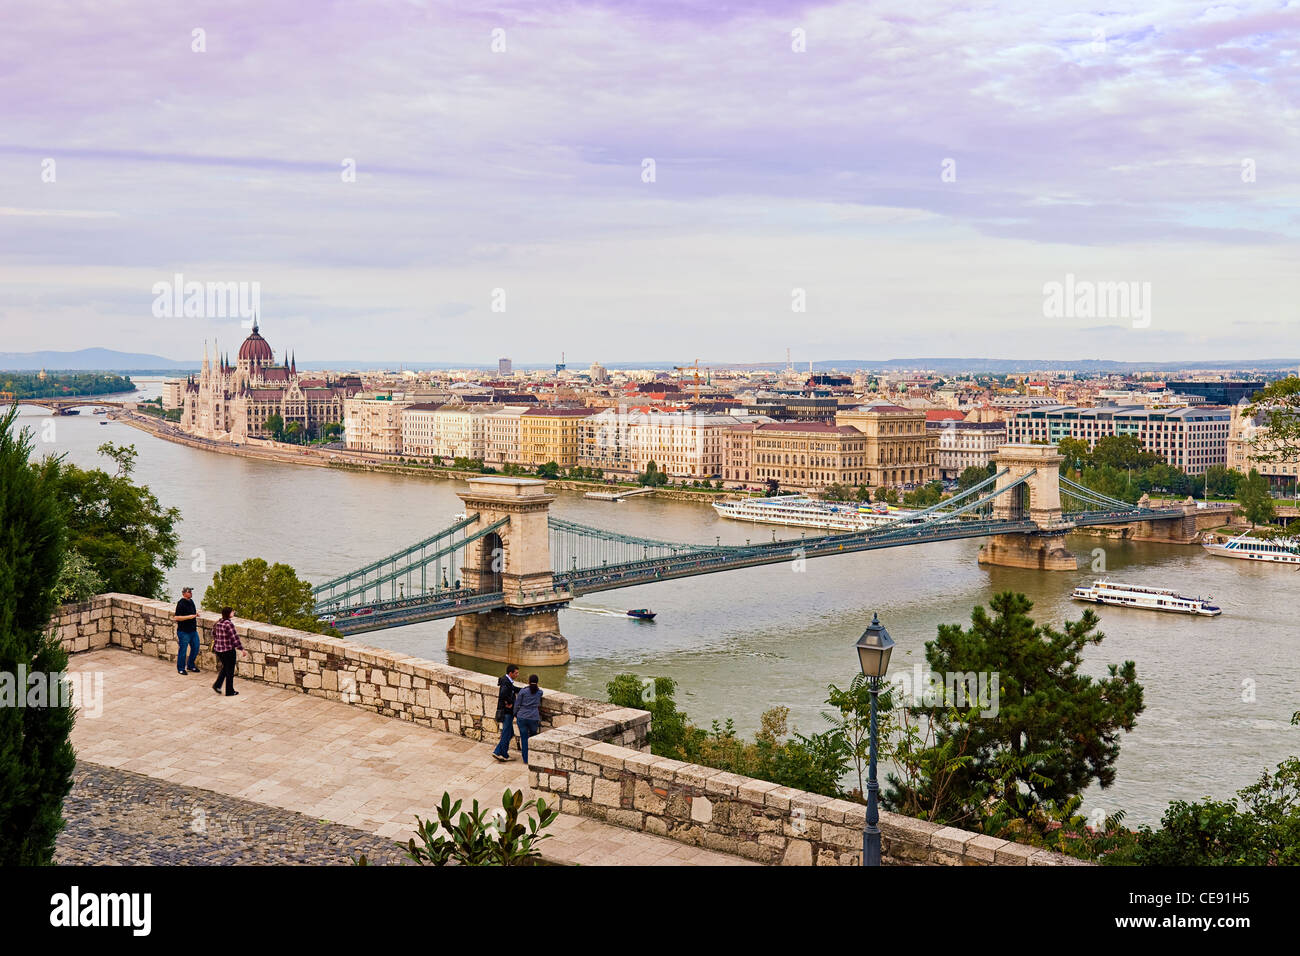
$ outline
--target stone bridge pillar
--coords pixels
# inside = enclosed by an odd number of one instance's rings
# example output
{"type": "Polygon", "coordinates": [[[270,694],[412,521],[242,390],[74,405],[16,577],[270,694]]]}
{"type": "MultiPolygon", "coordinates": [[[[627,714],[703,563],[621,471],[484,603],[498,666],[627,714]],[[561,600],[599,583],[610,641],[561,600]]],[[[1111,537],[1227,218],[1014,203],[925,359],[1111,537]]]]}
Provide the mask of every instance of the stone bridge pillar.
{"type": "Polygon", "coordinates": [[[1077,570],[1077,558],[1064,546],[1065,534],[1074,526],[1063,518],[1060,496],[1059,468],[1064,459],[1053,445],[1008,444],[1001,446],[993,460],[997,470],[1008,469],[998,480],[996,488],[1004,488],[1026,475],[1030,476],[1023,485],[994,499],[993,518],[1004,520],[1031,520],[1037,527],[1036,532],[996,535],[981,549],[978,560],[980,564],[1044,570],[1077,570]]]}
{"type": "Polygon", "coordinates": [[[470,491],[460,494],[468,514],[478,513],[479,519],[465,531],[471,535],[506,517],[510,523],[465,547],[461,572],[463,584],[481,593],[502,592],[506,608],[457,617],[447,636],[447,652],[526,666],[560,665],[569,661],[568,643],[559,631],[558,611],[572,599],[572,593],[554,589],[549,546],[548,510],[554,496],[546,493],[544,480],[498,477],[470,478],[470,491]]]}
{"type": "MultiPolygon", "coordinates": [[[[1180,517],[1135,522],[1131,527],[1131,537],[1135,540],[1144,540],[1180,544],[1192,544],[1200,540],[1200,526],[1201,518],[1194,500],[1189,495],[1181,505],[1164,507],[1179,507],[1182,513],[1180,517]]],[[[1212,512],[1206,526],[1213,527],[1221,522],[1221,512],[1212,512]]],[[[1137,504],[1139,508],[1151,508],[1150,496],[1144,494],[1137,504]]]]}

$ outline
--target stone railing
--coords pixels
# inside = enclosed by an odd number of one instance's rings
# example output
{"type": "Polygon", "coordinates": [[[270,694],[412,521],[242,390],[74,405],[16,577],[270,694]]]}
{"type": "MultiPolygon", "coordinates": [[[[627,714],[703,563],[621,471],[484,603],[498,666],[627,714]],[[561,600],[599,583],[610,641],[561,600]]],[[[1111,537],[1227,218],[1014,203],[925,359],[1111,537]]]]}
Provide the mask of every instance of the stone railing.
{"type": "MultiPolygon", "coordinates": [[[[249,656],[237,655],[237,676],[346,703],[385,715],[476,740],[495,740],[501,727],[495,719],[497,684],[494,677],[333,637],[235,618],[236,629],[249,656]]],[[[105,594],[85,603],[60,607],[51,623],[66,650],[73,653],[115,646],[160,659],[176,660],[177,644],[172,604],[124,594],[105,594]]],[[[651,715],[566,693],[547,690],[542,707],[542,728],[552,728],[582,720],[593,721],[608,738],[634,749],[645,747],[651,715]]],[[[200,666],[214,672],[218,665],[211,651],[211,626],[220,618],[216,613],[200,611],[201,646],[200,666]]]]}
{"type": "MultiPolygon", "coordinates": [[[[648,752],[649,713],[549,690],[542,707],[543,732],[530,740],[530,787],[558,799],[560,810],[770,864],[805,865],[860,865],[864,806],[808,793],[698,765],[655,756],[648,752]]],[[[480,741],[496,739],[496,678],[333,637],[236,619],[238,633],[251,658],[238,657],[238,677],[343,702],[388,716],[480,741]]],[[[51,624],[70,654],[115,647],[174,662],[177,645],[172,604],[124,594],[105,594],[85,603],[60,607],[51,624]]],[[[880,821],[884,862],[894,864],[1004,865],[1066,865],[1080,862],[1048,851],[882,811],[880,821]]],[[[206,648],[217,614],[200,611],[200,628],[206,648]]],[[[214,656],[204,649],[200,666],[215,671],[214,656]]]]}
{"type": "MultiPolygon", "coordinates": [[[[578,814],[768,864],[835,866],[860,866],[865,809],[861,804],[803,792],[773,783],[629,749],[610,739],[600,722],[586,717],[529,739],[530,788],[556,796],[561,812],[578,814]]],[[[881,811],[882,857],[887,864],[990,865],[1076,865],[1082,862],[1055,852],[881,811]]]]}

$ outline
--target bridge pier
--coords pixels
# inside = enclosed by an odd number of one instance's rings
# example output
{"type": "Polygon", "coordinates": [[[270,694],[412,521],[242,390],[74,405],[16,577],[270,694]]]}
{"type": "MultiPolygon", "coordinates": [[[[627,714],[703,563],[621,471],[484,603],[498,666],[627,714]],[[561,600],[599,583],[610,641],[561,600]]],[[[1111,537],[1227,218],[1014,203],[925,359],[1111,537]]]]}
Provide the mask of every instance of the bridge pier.
{"type": "Polygon", "coordinates": [[[509,524],[467,546],[461,571],[465,585],[481,593],[502,593],[505,608],[457,617],[447,636],[447,652],[524,666],[562,665],[570,660],[568,643],[559,630],[558,611],[572,599],[572,592],[554,587],[551,564],[548,511],[554,496],[546,493],[544,480],[484,477],[469,479],[470,491],[459,494],[469,515],[477,511],[479,520],[466,530],[469,535],[508,517],[509,524]]]}
{"type": "Polygon", "coordinates": [[[1065,534],[1028,533],[996,536],[980,549],[977,561],[983,565],[1054,571],[1075,571],[1078,567],[1077,557],[1064,545],[1065,534]]]}
{"type": "Polygon", "coordinates": [[[447,637],[448,654],[459,654],[506,663],[515,663],[521,666],[543,666],[565,664],[570,660],[568,641],[560,634],[557,610],[542,610],[531,613],[521,613],[509,608],[456,617],[447,637]]]}
{"type": "Polygon", "coordinates": [[[1007,469],[995,485],[997,489],[1005,488],[1023,478],[1024,483],[994,500],[993,518],[1010,521],[1032,521],[1037,531],[994,536],[981,550],[978,558],[979,564],[1039,570],[1076,571],[1078,566],[1076,556],[1065,547],[1065,533],[1074,526],[1064,519],[1060,500],[1059,467],[1065,460],[1053,445],[1006,444],[993,459],[998,470],[1007,469]]]}
{"type": "MultiPolygon", "coordinates": [[[[1197,542],[1200,538],[1200,531],[1198,525],[1198,510],[1194,500],[1189,497],[1181,506],[1183,513],[1181,517],[1136,522],[1130,525],[1132,539],[1167,543],[1188,544],[1197,542]]],[[[1138,507],[1151,508],[1149,496],[1145,495],[1138,501],[1138,507]]],[[[1217,519],[1217,515],[1210,519],[1212,523],[1217,519]]]]}

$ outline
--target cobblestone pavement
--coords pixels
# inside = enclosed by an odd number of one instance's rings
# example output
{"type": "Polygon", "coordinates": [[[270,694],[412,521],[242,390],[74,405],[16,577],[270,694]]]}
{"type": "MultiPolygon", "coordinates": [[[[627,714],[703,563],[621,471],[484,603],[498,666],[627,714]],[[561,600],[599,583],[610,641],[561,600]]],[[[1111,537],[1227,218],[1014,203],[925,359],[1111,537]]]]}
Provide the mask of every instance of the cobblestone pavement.
{"type": "Polygon", "coordinates": [[[55,863],[77,865],[296,865],[350,865],[354,857],[364,853],[373,864],[399,864],[407,861],[394,841],[357,829],[210,791],[82,761],[76,766],[73,789],[63,805],[67,826],[57,839],[55,863]]]}
{"type": "MultiPolygon", "coordinates": [[[[97,718],[79,714],[71,736],[79,759],[227,796],[254,805],[279,808],[394,840],[410,838],[416,814],[428,819],[445,791],[468,805],[476,799],[485,807],[499,807],[504,788],[527,789],[527,768],[517,759],[501,765],[491,758],[492,743],[483,743],[383,716],[347,704],[246,680],[236,681],[239,697],[229,698],[211,692],[212,673],[179,677],[173,663],[114,648],[73,655],[68,670],[103,674],[102,713],[97,718]]],[[[593,865],[752,865],[750,861],[570,814],[562,814],[547,831],[555,835],[543,844],[543,856],[554,862],[593,865]]]]}

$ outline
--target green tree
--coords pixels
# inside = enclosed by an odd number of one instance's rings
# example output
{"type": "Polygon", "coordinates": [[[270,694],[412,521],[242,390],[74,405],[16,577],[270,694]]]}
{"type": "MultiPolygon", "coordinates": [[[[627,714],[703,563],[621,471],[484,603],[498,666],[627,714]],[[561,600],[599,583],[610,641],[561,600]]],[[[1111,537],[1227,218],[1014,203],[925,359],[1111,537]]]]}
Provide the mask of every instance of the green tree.
{"type": "Polygon", "coordinates": [[[290,443],[301,443],[304,434],[302,424],[296,421],[291,421],[284,426],[283,432],[284,440],[290,443]]]}
{"type": "Polygon", "coordinates": [[[52,862],[56,838],[63,826],[62,803],[71,788],[75,756],[69,737],[74,720],[63,680],[45,690],[51,697],[32,707],[27,686],[17,684],[18,667],[30,674],[55,675],[65,673],[68,656],[48,627],[57,600],[53,592],[68,538],[59,500],[60,489],[49,470],[29,465],[33,445],[28,430],[15,434],[16,406],[0,415],[0,703],[0,861],[1,866],[45,865],[52,862]],[[28,706],[15,706],[17,694],[23,694],[28,706]]]}
{"type": "MultiPolygon", "coordinates": [[[[1079,674],[1084,647],[1100,644],[1105,636],[1095,630],[1100,619],[1090,610],[1060,631],[1035,623],[1028,613],[1034,605],[1025,595],[1002,591],[991,600],[992,617],[981,605],[973,609],[970,628],[941,624],[937,639],[926,644],[926,657],[933,674],[998,674],[997,715],[977,720],[952,720],[947,703],[919,709],[938,725],[935,736],[937,746],[958,735],[969,740],[963,752],[972,759],[956,770],[946,799],[938,809],[943,820],[954,825],[970,825],[984,819],[989,806],[1014,807],[1024,814],[1045,806],[1064,807],[1094,781],[1104,789],[1114,782],[1120,732],[1132,730],[1145,704],[1133,661],[1108,666],[1109,677],[1096,679],[1079,674]]],[[[893,794],[892,803],[906,803],[908,794],[893,794]]]]}
{"type": "Polygon", "coordinates": [[[293,568],[280,562],[272,565],[260,558],[249,558],[239,564],[224,564],[214,576],[212,583],[204,592],[201,605],[205,610],[218,611],[224,606],[232,607],[236,616],[265,623],[318,633],[338,633],[315,617],[311,584],[299,579],[293,568]]]}
{"type": "Polygon", "coordinates": [[[1239,512],[1249,520],[1252,526],[1270,522],[1275,514],[1275,506],[1269,491],[1267,480],[1262,477],[1256,469],[1252,469],[1238,487],[1239,512]]]}
{"type": "Polygon", "coordinates": [[[1207,798],[1197,803],[1173,802],[1164,815],[1159,829],[1140,828],[1135,846],[1106,858],[1104,862],[1146,866],[1300,865],[1300,758],[1291,757],[1279,764],[1275,773],[1264,772],[1258,782],[1237,792],[1236,800],[1218,801],[1207,798]]]}
{"type": "Polygon", "coordinates": [[[1085,440],[1068,437],[1062,437],[1057,444],[1059,454],[1065,457],[1064,470],[1072,472],[1079,472],[1092,463],[1092,452],[1088,444],[1085,440]]]}
{"type": "Polygon", "coordinates": [[[943,499],[944,494],[941,482],[935,480],[906,493],[903,497],[904,505],[915,508],[925,508],[939,503],[943,499]]]}
{"type": "Polygon", "coordinates": [[[987,466],[972,465],[963,470],[958,479],[957,492],[961,493],[988,479],[994,472],[987,466]]]}
{"type": "Polygon", "coordinates": [[[1272,382],[1253,396],[1251,404],[1241,410],[1245,417],[1261,417],[1268,428],[1252,440],[1251,458],[1261,463],[1281,463],[1292,462],[1300,458],[1300,377],[1292,376],[1272,382]]]}
{"type": "Polygon", "coordinates": [[[277,413],[268,417],[264,423],[264,427],[271,435],[274,440],[281,441],[284,435],[285,425],[283,417],[277,413]]]}
{"type": "Polygon", "coordinates": [[[1158,463],[1163,459],[1151,452],[1146,451],[1141,440],[1136,435],[1110,435],[1097,440],[1090,459],[1098,466],[1106,466],[1129,472],[1146,468],[1158,463]]]}
{"type": "Polygon", "coordinates": [[[669,480],[668,475],[660,470],[654,461],[650,460],[647,464],[645,471],[638,475],[638,483],[643,486],[652,487],[660,487],[668,485],[669,480]]]}
{"type": "Polygon", "coordinates": [[[650,711],[652,718],[649,741],[653,754],[681,760],[692,760],[702,733],[690,724],[685,713],[677,709],[674,698],[677,685],[672,678],[662,677],[644,680],[635,674],[626,673],[617,675],[606,684],[608,701],[618,706],[650,711]]]}
{"type": "Polygon", "coordinates": [[[105,444],[98,451],[115,461],[118,470],[112,475],[100,469],[84,470],[52,456],[38,465],[44,477],[57,487],[68,528],[68,546],[82,554],[102,579],[106,590],[162,599],[166,571],[176,564],[178,537],[175,527],[181,516],[177,508],[164,508],[147,486],[137,486],[131,481],[136,453],[134,447],[105,444]]]}
{"type": "Polygon", "coordinates": [[[541,478],[554,479],[560,477],[560,467],[556,461],[549,461],[537,467],[537,473],[541,478]]]}
{"type": "Polygon", "coordinates": [[[897,505],[899,501],[899,497],[898,490],[893,487],[881,486],[876,489],[874,498],[878,502],[884,502],[893,505],[897,505]]]}
{"type": "Polygon", "coordinates": [[[75,549],[67,549],[54,588],[55,601],[60,604],[82,602],[106,590],[103,578],[83,555],[75,549]]]}

